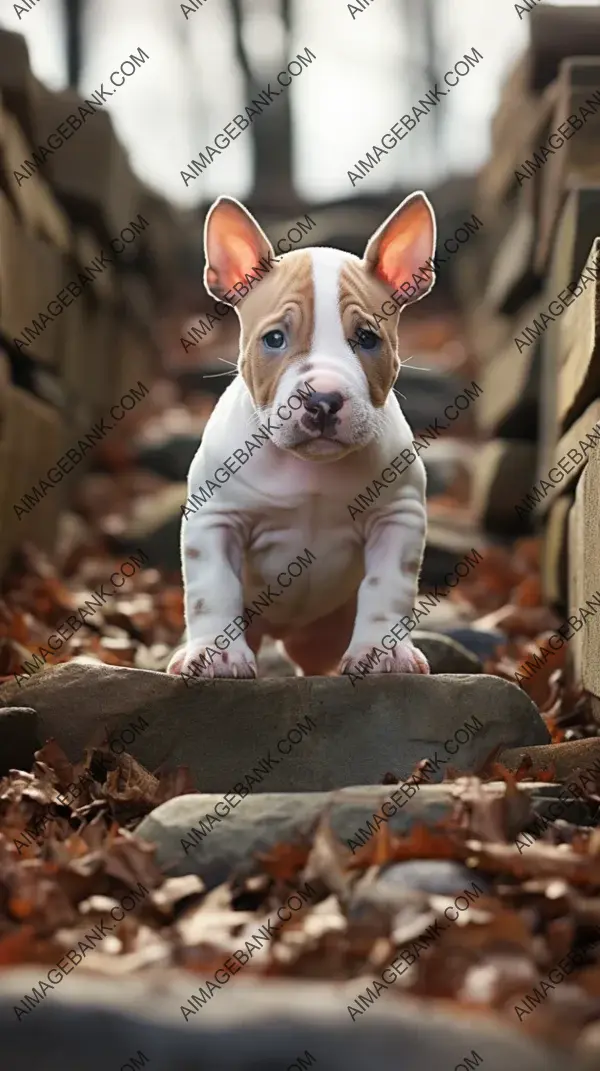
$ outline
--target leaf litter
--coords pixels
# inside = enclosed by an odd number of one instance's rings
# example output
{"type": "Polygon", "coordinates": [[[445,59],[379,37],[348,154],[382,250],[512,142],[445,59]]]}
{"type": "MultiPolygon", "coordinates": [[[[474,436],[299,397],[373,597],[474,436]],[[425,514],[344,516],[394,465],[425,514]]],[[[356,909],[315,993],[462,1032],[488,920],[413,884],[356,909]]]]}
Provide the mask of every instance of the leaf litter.
{"type": "Polygon", "coordinates": [[[557,844],[552,826],[521,851],[514,841],[531,816],[528,794],[521,789],[530,774],[527,769],[512,773],[495,764],[492,784],[470,775],[449,780],[453,812],[433,829],[419,824],[402,837],[384,825],[354,854],[333,834],[327,810],[303,842],[278,844],[210,891],[198,876],[166,877],[155,862],[154,847],[132,835],[136,825],[160,803],[190,789],[184,772],[153,775],[127,753],[117,756],[103,748],[87,748],[83,762],[72,765],[55,741],[37,751],[32,772],[13,770],[0,781],[0,969],[28,963],[51,966],[136,889],[135,905],[77,968],[117,977],[168,969],[184,969],[200,980],[210,976],[300,888],[307,901],[244,968],[246,975],[356,981],[357,995],[407,948],[421,947],[417,958],[384,998],[394,1001],[407,994],[454,1005],[459,1010],[503,1018],[510,1026],[559,1044],[572,1045],[600,1015],[600,831],[572,825],[569,840],[557,844]],[[411,860],[453,861],[465,868],[465,888],[472,892],[468,910],[456,911],[456,896],[380,882],[388,867],[411,860]],[[538,1006],[522,1003],[554,968],[575,950],[579,965],[538,1006]],[[81,794],[71,801],[64,791],[77,781],[81,794]],[[438,938],[427,944],[425,934],[438,921],[438,938]]]}

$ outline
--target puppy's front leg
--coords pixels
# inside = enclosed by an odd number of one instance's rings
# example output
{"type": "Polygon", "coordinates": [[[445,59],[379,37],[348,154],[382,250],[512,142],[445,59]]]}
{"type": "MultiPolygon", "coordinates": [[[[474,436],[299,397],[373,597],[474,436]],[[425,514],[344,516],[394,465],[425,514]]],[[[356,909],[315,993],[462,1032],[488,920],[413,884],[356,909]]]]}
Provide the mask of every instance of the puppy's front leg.
{"type": "Polygon", "coordinates": [[[418,578],[424,547],[426,524],[426,513],[422,490],[412,485],[401,489],[394,504],[368,520],[365,553],[365,575],[359,589],[356,619],[351,643],[340,664],[340,672],[361,673],[360,662],[372,672],[413,673],[429,673],[429,667],[425,656],[408,639],[401,642],[386,640],[385,656],[373,655],[373,647],[383,651],[382,639],[401,618],[411,616],[418,588],[418,578]]]}
{"type": "Polygon", "coordinates": [[[244,534],[239,525],[224,515],[208,515],[189,517],[182,525],[182,554],[185,598],[186,644],[172,655],[167,671],[174,674],[189,674],[194,677],[230,677],[249,678],[257,676],[254,655],[246,642],[240,625],[243,621],[243,590],[242,577],[244,546],[244,534]]]}

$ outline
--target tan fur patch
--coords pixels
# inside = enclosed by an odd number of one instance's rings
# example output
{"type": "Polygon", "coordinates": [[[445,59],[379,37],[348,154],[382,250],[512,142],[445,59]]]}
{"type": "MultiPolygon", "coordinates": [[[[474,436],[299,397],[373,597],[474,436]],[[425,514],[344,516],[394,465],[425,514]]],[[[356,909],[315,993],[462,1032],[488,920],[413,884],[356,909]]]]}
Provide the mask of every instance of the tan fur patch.
{"type": "Polygon", "coordinates": [[[374,407],[382,407],[397,376],[400,366],[400,361],[397,352],[397,314],[384,319],[381,309],[384,302],[389,299],[389,292],[379,280],[367,272],[364,264],[349,260],[340,273],[340,308],[345,338],[356,338],[357,328],[368,327],[383,339],[380,351],[372,355],[363,352],[356,346],[352,349],[360,361],[368,381],[371,401],[374,407]],[[380,313],[383,322],[377,323],[374,318],[375,313],[380,313]]]}
{"type": "Polygon", "coordinates": [[[257,406],[268,406],[273,403],[280,378],[288,368],[290,361],[306,358],[310,350],[314,333],[314,289],[311,255],[303,251],[295,251],[288,254],[256,285],[240,305],[241,332],[240,341],[241,360],[240,371],[257,406]],[[281,356],[265,352],[261,340],[266,331],[285,328],[288,341],[287,348],[281,356]]]}

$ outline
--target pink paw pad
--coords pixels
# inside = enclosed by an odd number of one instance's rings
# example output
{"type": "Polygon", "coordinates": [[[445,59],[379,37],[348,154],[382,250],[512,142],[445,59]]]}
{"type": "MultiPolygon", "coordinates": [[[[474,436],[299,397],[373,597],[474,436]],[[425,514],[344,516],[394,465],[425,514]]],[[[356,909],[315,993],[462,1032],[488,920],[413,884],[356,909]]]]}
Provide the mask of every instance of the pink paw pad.
{"type": "Polygon", "coordinates": [[[180,649],[174,653],[167,668],[168,673],[181,676],[187,679],[212,679],[219,678],[242,679],[254,679],[257,675],[255,657],[248,646],[238,649],[231,649],[227,652],[219,651],[209,644],[197,642],[180,649]]]}
{"type": "Polygon", "coordinates": [[[426,658],[420,650],[409,643],[398,644],[392,651],[386,651],[382,654],[382,649],[376,645],[372,646],[363,645],[346,653],[340,664],[339,673],[344,674],[351,673],[361,677],[373,673],[381,674],[385,673],[402,674],[407,673],[430,674],[430,668],[426,658]]]}

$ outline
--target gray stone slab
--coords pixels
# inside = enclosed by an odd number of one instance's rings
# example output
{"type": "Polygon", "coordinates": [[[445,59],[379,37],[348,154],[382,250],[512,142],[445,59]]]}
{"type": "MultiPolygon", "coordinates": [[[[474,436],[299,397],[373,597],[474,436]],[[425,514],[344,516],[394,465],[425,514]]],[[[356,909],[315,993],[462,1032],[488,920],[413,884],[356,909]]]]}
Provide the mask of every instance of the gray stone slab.
{"type": "MultiPolygon", "coordinates": [[[[337,839],[347,848],[359,847],[378,829],[373,817],[387,800],[388,829],[399,835],[406,835],[415,823],[433,828],[451,813],[454,802],[452,785],[421,785],[413,795],[395,786],[359,786],[328,793],[262,793],[244,798],[229,796],[229,802],[219,795],[189,794],[177,797],[161,805],[144,818],[134,834],[156,845],[159,865],[166,873],[175,876],[193,873],[202,877],[209,888],[228,880],[233,871],[252,872],[256,855],[266,853],[279,843],[300,843],[310,839],[319,819],[324,816],[337,839]]],[[[510,832],[515,837],[530,820],[532,806],[539,813],[548,808],[560,787],[526,783],[519,786],[524,805],[518,815],[514,810],[514,825],[510,832]]],[[[492,798],[504,798],[505,782],[488,782],[482,790],[492,798]]]]}
{"type": "MultiPolygon", "coordinates": [[[[351,889],[345,908],[349,922],[353,925],[358,924],[363,932],[370,930],[372,939],[387,936],[395,929],[394,922],[410,905],[415,912],[429,908],[429,895],[453,897],[465,894],[465,890],[475,891],[486,896],[494,890],[487,875],[452,860],[440,860],[414,859],[391,865],[384,869],[371,868],[363,874],[351,889]]],[[[405,913],[402,922],[407,918],[405,913]]]]}
{"type": "MultiPolygon", "coordinates": [[[[347,1008],[374,979],[364,976],[342,983],[235,979],[185,1022],[180,1009],[203,982],[202,975],[164,970],[148,972],[144,979],[121,977],[118,982],[87,975],[84,969],[62,981],[19,1022],[13,1008],[47,975],[47,968],[3,971],[0,975],[0,1031],[2,1038],[2,1066],[13,1071],[108,1071],[132,1067],[131,1056],[151,1071],[282,1071],[298,1068],[298,1056],[317,1071],[452,1071],[476,1050],[483,1071],[562,1071],[566,1059],[497,1018],[441,1006],[388,991],[352,1023],[347,1008]]],[[[582,1071],[575,1060],[569,1055],[570,1071],[582,1071]]]]}
{"type": "Polygon", "coordinates": [[[9,683],[0,690],[0,702],[11,706],[16,697],[38,712],[39,743],[53,736],[75,762],[102,724],[112,737],[142,717],[148,726],[135,735],[128,750],[151,771],[161,764],[189,766],[199,788],[211,792],[229,791],[253,776],[252,791],[325,791],[353,784],[378,784],[387,772],[405,778],[421,759],[432,759],[438,781],[449,766],[461,772],[476,772],[495,749],[549,742],[548,731],[531,699],[515,685],[493,676],[452,674],[436,676],[373,674],[353,684],[348,678],[302,678],[247,681],[210,679],[188,686],[180,678],[162,673],[105,666],[69,664],[42,671],[21,684],[9,683]],[[476,717],[481,727],[471,731],[463,728],[476,717]]]}
{"type": "Polygon", "coordinates": [[[441,860],[413,859],[393,864],[380,872],[374,884],[381,889],[389,890],[393,892],[397,890],[416,891],[428,894],[455,896],[463,892],[465,887],[470,887],[475,875],[479,884],[484,886],[484,891],[489,892],[492,886],[482,874],[453,860],[441,860]]]}
{"type": "Polygon", "coordinates": [[[450,673],[469,674],[480,673],[483,669],[480,659],[459,642],[444,634],[425,630],[415,630],[412,635],[413,642],[426,656],[432,674],[445,674],[450,673]]]}
{"type": "Polygon", "coordinates": [[[498,647],[507,643],[507,636],[498,630],[482,630],[465,626],[447,627],[443,630],[444,634],[469,650],[480,659],[485,659],[493,657],[498,647]]]}

